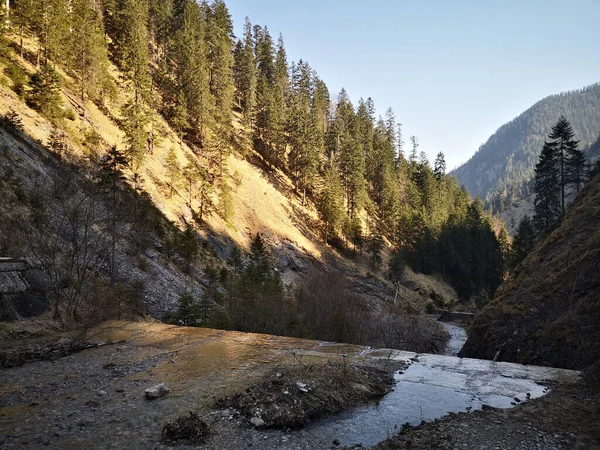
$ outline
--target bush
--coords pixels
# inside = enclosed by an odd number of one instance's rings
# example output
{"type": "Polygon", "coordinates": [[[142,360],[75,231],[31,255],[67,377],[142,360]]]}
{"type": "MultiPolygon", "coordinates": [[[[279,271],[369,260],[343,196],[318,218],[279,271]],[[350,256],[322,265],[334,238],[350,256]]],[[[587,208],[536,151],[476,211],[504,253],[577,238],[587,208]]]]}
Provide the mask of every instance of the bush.
{"type": "Polygon", "coordinates": [[[429,314],[433,314],[435,310],[435,306],[433,302],[431,301],[429,301],[426,306],[426,312],[429,314]]]}
{"type": "Polygon", "coordinates": [[[12,87],[13,91],[19,95],[19,96],[23,96],[25,89],[25,84],[27,80],[27,74],[21,67],[11,64],[5,68],[4,73],[13,83],[12,87]]]}

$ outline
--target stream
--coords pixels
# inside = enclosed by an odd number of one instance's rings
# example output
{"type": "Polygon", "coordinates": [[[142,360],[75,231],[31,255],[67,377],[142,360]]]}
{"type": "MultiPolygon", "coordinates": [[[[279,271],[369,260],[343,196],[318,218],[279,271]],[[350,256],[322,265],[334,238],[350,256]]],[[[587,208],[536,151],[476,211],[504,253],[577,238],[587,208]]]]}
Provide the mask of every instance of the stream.
{"type": "Polygon", "coordinates": [[[404,372],[395,374],[396,384],[395,389],[377,403],[370,404],[321,420],[306,427],[304,431],[326,448],[336,438],[344,445],[361,444],[365,447],[370,447],[400,431],[402,424],[408,423],[414,425],[439,418],[449,413],[481,409],[483,405],[508,409],[516,403],[515,398],[523,402],[543,395],[549,390],[542,383],[548,379],[555,379],[554,369],[455,357],[466,341],[466,331],[455,323],[442,323],[451,336],[446,348],[446,355],[415,354],[407,352],[398,352],[394,358],[411,361],[410,367],[404,372]]]}

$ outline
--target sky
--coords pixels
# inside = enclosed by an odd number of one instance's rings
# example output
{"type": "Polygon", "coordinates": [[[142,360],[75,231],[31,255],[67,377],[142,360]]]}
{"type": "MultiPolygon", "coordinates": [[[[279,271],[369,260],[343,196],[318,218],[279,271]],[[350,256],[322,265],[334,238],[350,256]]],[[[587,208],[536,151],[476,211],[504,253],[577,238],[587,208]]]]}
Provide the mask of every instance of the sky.
{"type": "Polygon", "coordinates": [[[245,16],[254,24],[267,26],[274,40],[283,35],[289,62],[305,59],[328,85],[332,98],[344,87],[355,105],[359,98],[372,98],[380,115],[390,106],[402,125],[404,139],[408,144],[411,134],[419,138],[420,150],[426,150],[432,162],[439,151],[444,152],[449,170],[466,162],[497,129],[546,96],[600,82],[600,0],[572,0],[568,1],[540,0],[370,0],[226,0],[237,35],[241,37],[245,16]]]}

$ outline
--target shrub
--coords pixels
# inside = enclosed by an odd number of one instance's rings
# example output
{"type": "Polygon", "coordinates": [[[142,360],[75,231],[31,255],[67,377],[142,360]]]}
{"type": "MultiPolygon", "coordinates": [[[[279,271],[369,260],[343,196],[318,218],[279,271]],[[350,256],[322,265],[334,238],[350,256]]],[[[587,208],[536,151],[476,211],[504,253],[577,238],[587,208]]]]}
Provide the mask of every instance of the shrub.
{"type": "Polygon", "coordinates": [[[433,314],[435,309],[435,306],[433,302],[431,301],[429,301],[426,305],[426,312],[429,314],[433,314]]]}
{"type": "Polygon", "coordinates": [[[24,95],[25,88],[25,84],[27,80],[27,74],[21,67],[11,64],[4,69],[4,73],[12,82],[12,90],[20,96],[24,95]]]}

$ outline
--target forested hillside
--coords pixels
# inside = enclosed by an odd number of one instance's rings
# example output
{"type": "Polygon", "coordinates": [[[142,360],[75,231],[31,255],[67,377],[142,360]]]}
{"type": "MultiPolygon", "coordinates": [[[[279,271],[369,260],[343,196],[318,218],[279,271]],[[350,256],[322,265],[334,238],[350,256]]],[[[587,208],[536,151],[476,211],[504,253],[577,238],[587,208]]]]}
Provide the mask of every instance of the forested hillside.
{"type": "MultiPolygon", "coordinates": [[[[116,217],[122,191],[147,200],[173,223],[157,221],[158,231],[127,252],[144,266],[144,246],[151,247],[205,287],[204,310],[199,314],[197,300],[181,292],[182,309],[174,319],[184,323],[215,320],[237,329],[299,335],[310,314],[289,299],[300,295],[289,282],[307,277],[306,257],[328,264],[341,260],[350,279],[366,277],[370,286],[380,286],[374,296],[389,301],[404,297],[414,299],[415,284],[402,285],[411,267],[420,272],[445,276],[464,298],[489,298],[503,278],[507,241],[502,224],[492,220],[446,172],[442,152],[432,165],[413,135],[406,153],[402,133],[392,110],[379,117],[370,98],[353,105],[344,89],[334,96],[306,61],[288,62],[282,36],[275,43],[266,26],[253,25],[247,18],[242,37],[235,38],[231,18],[224,2],[106,0],[53,0],[46,2],[9,2],[8,20],[2,20],[2,127],[20,139],[36,138],[52,154],[82,177],[102,186],[108,203],[100,209],[100,220],[109,221],[110,246],[101,252],[102,264],[80,267],[88,279],[105,280],[111,287],[129,276],[119,268],[119,254],[127,249],[121,238],[138,229],[136,223],[116,217]],[[394,252],[392,275],[397,287],[386,281],[390,250],[394,252]]],[[[447,288],[427,288],[421,297],[434,299],[441,305],[454,299],[447,288]]],[[[14,242],[5,241],[4,252],[16,252],[14,242]]],[[[344,314],[355,314],[354,308],[344,308],[344,314]]],[[[44,269],[56,270],[51,260],[44,269]]]]}
{"type": "Polygon", "coordinates": [[[491,359],[529,364],[571,368],[584,368],[598,361],[600,347],[598,338],[600,273],[600,175],[596,175],[579,193],[566,214],[560,226],[538,244],[506,282],[500,287],[494,299],[477,317],[469,332],[469,337],[461,356],[491,359]]]}
{"type": "Polygon", "coordinates": [[[516,201],[532,193],[532,184],[533,170],[541,152],[544,141],[554,123],[563,115],[569,120],[573,127],[576,139],[580,140],[579,149],[585,149],[595,142],[600,133],[600,84],[595,84],[579,90],[554,95],[541,100],[515,119],[499,128],[469,161],[452,172],[473,196],[478,195],[497,211],[501,211],[516,201]]]}

